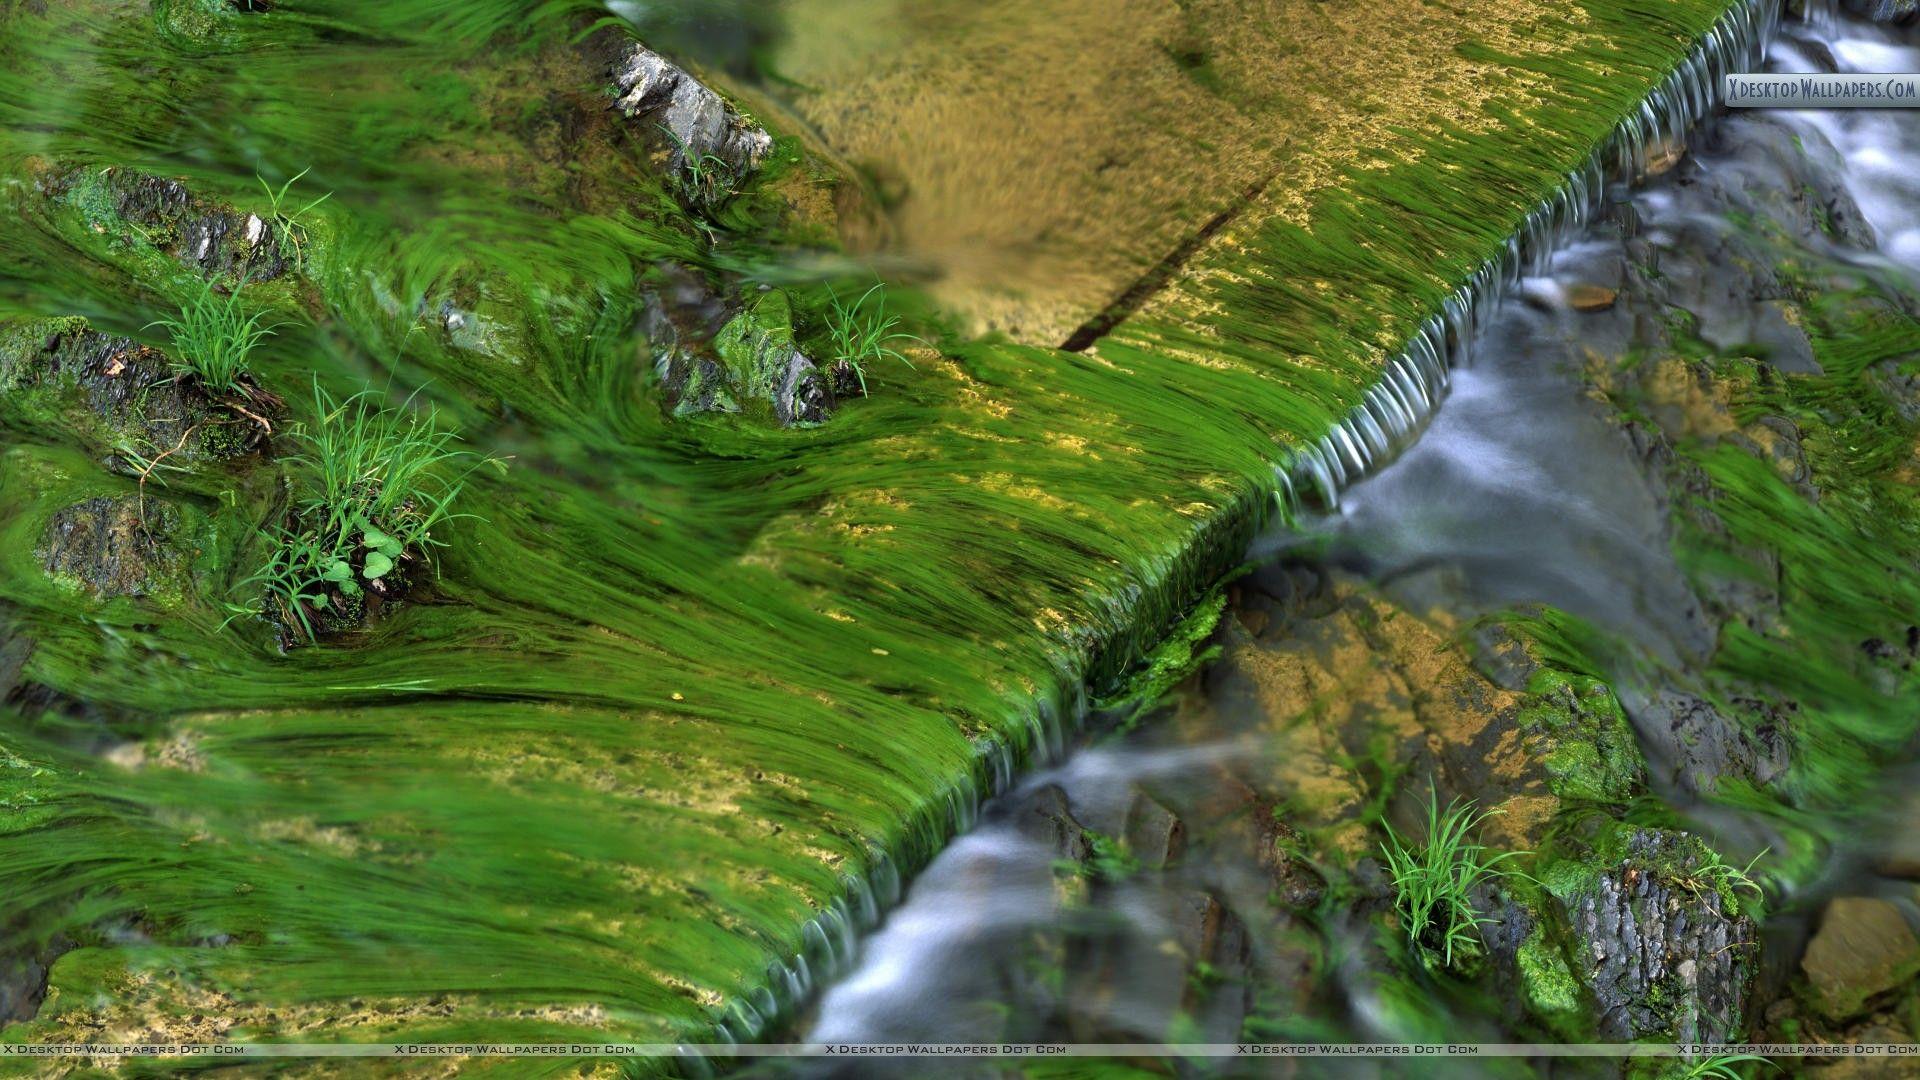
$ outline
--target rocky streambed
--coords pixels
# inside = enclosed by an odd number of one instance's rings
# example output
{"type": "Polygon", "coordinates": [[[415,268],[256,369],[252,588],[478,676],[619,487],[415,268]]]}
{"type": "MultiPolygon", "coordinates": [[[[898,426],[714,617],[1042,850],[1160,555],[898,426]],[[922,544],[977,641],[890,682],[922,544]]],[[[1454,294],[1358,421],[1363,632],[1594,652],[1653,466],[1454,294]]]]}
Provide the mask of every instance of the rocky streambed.
{"type": "MultiPolygon", "coordinates": [[[[1910,375],[1920,360],[1920,270],[1910,250],[1920,118],[1888,114],[1730,113],[1651,166],[1640,190],[1614,193],[1599,221],[1518,288],[1480,333],[1445,405],[1411,451],[1345,495],[1339,510],[1293,523],[1253,545],[1254,570],[1233,583],[1206,662],[1149,721],[1103,734],[986,807],[981,824],[933,863],[803,1030],[817,1039],[1220,1042],[1250,1038],[1913,1042],[1920,998],[1914,803],[1906,791],[1915,736],[1919,441],[1910,375]],[[1381,842],[1421,831],[1430,792],[1492,810],[1479,832],[1490,849],[1520,852],[1525,875],[1476,892],[1482,948],[1465,963],[1435,964],[1406,940],[1381,842]]],[[[1901,70],[1920,61],[1909,29],[1818,11],[1786,31],[1767,58],[1772,71],[1901,70]]],[[[1903,1063],[1781,1060],[1810,1075],[1898,1076],[1903,1063]]],[[[1457,1069],[1556,1075],[1578,1062],[1512,1062],[1457,1069]]]]}
{"type": "MultiPolygon", "coordinates": [[[[1501,279],[1589,206],[1600,167],[1680,173],[1671,141],[1766,34],[1774,4],[1676,0],[1657,6],[1483,1],[1383,21],[1355,7],[1277,0],[1266,22],[1231,4],[1160,5],[1147,36],[1088,65],[1033,62],[1017,48],[1108,34],[1104,8],[1061,0],[1053,39],[1018,5],[886,6],[912,43],[890,52],[893,93],[702,65],[653,34],[673,6],[89,0],[0,6],[0,319],[0,1008],[6,1041],[223,1039],[573,1041],[766,1037],[854,955],[853,938],[993,792],[1056,751],[1086,692],[1145,701],[1207,651],[1212,616],[1231,598],[1212,674],[1188,686],[1185,718],[1134,719],[1140,742],[1075,760],[990,811],[965,879],[1028,874],[1006,903],[921,924],[997,934],[992,949],[907,933],[902,947],[993,980],[944,997],[981,1033],[1010,1014],[1038,1034],[1506,1031],[1643,1035],[1730,1030],[1761,1000],[1751,939],[1830,850],[1831,827],[1765,815],[1775,790],[1810,815],[1844,803],[1898,739],[1874,718],[1904,683],[1903,589],[1902,414],[1857,410],[1907,387],[1903,323],[1823,276],[1737,342],[1597,273],[1547,310],[1643,307],[1667,328],[1656,364],[1611,355],[1591,373],[1655,463],[1674,477],[1620,520],[1706,560],[1676,560],[1656,620],[1693,651],[1670,655],[1568,596],[1551,613],[1402,597],[1337,541],[1207,596],[1262,522],[1307,527],[1308,462],[1350,484],[1421,424],[1501,279]],[[1476,836],[1535,852],[1532,877],[1475,898],[1497,923],[1455,969],[1418,963],[1372,855],[1385,821],[1410,829],[1422,783],[1502,810],[1476,836]],[[1098,251],[1060,294],[995,292],[1016,241],[969,269],[937,224],[957,189],[974,206],[1075,211],[1034,272],[1098,251]],[[409,490],[390,468],[325,489],[321,433],[345,418],[448,451],[409,490]],[[235,373],[165,326],[199,305],[269,331],[235,373]],[[999,135],[1102,93],[1100,116],[1056,147],[999,135]],[[1805,334],[1825,382],[1773,378],[1786,326],[1805,334]],[[1668,702],[1686,767],[1667,768],[1635,693],[1668,702]],[[889,172],[886,147],[913,133],[946,143],[889,172]],[[1719,833],[1688,816],[1739,806],[1719,833]]],[[[823,1000],[820,1029],[859,1032],[886,989],[865,969],[823,1000]]],[[[914,924],[912,899],[866,953],[914,924]]],[[[457,1061],[517,1074],[549,1063],[457,1061]]]]}

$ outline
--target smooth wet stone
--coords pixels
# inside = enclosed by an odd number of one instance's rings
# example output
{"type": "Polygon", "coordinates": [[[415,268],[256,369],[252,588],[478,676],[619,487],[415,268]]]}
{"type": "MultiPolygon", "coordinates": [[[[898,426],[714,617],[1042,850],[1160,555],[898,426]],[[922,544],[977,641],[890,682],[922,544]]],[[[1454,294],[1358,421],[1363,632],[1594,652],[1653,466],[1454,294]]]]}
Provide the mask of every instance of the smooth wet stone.
{"type": "Polygon", "coordinates": [[[1829,902],[1818,930],[1809,943],[1800,963],[1815,1007],[1830,1019],[1843,1020],[1860,1013],[1869,998],[1894,988],[1920,972],[1920,942],[1899,906],[1887,900],[1869,897],[1842,897],[1829,902]]]}
{"type": "Polygon", "coordinates": [[[1128,809],[1124,829],[1124,837],[1131,852],[1146,869],[1159,870],[1183,856],[1186,844],[1186,829],[1181,819],[1145,792],[1136,792],[1128,809]]]}
{"type": "Polygon", "coordinates": [[[1577,284],[1567,289],[1567,298],[1569,305],[1578,311],[1591,313],[1608,310],[1613,307],[1617,300],[1618,294],[1616,290],[1600,286],[1587,284],[1577,284]]]}

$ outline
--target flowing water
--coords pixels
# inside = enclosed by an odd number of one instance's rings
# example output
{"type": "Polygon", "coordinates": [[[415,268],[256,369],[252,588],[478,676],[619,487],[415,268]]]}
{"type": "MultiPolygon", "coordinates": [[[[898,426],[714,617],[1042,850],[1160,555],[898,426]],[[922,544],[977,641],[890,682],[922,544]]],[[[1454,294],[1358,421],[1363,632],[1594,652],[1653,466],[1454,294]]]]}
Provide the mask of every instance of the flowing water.
{"type": "MultiPolygon", "coordinates": [[[[1496,1014],[1455,987],[1422,986],[1439,1007],[1397,1008],[1381,954],[1352,923],[1288,914],[1288,873],[1272,865],[1271,801],[1251,793],[1242,780],[1284,778],[1299,749],[1268,716],[1262,672],[1316,650],[1337,654],[1343,582],[1370,581],[1400,606],[1449,626],[1523,604],[1548,604],[1579,617],[1627,647],[1612,676],[1631,716],[1644,723],[1656,694],[1707,661],[1714,629],[1677,559],[1666,513],[1671,494],[1650,478],[1642,447],[1606,418],[1579,380],[1592,355],[1615,356],[1657,343],[1659,311],[1635,300],[1626,277],[1651,260],[1661,268],[1663,299],[1694,312],[1699,337],[1719,346],[1747,345],[1783,373],[1813,370],[1803,337],[1721,256],[1736,225],[1823,190],[1821,227],[1802,237],[1809,255],[1873,276],[1920,272],[1920,111],[1736,112],[1697,137],[1689,165],[1652,180],[1520,282],[1474,342],[1471,365],[1452,373],[1451,393],[1418,442],[1379,474],[1349,489],[1339,510],[1263,539],[1253,553],[1265,566],[1240,584],[1228,623],[1229,657],[1190,685],[1176,716],[1090,740],[1058,765],[1033,774],[987,805],[976,828],[953,843],[908,889],[904,902],[860,947],[859,966],[825,993],[803,1030],[825,1041],[987,1040],[1216,1041],[1248,1036],[1389,1038],[1499,1030],[1496,1014]],[[1097,838],[1091,875],[1061,870],[1081,830],[1125,842],[1139,866],[1103,867],[1097,838]],[[1167,841],[1174,817],[1185,835],[1167,841]]],[[[1770,71],[1920,71],[1920,43],[1909,33],[1827,14],[1788,26],[1766,56],[1770,71]]],[[[1886,860],[1886,836],[1911,828],[1914,807],[1895,804],[1890,828],[1839,848],[1811,893],[1874,887],[1861,869],[1886,860]]],[[[1651,743],[1656,789],[1722,836],[1766,829],[1686,797],[1651,743]]],[[[1804,931],[1802,915],[1773,928],[1770,943],[1791,945],[1804,931]]]]}

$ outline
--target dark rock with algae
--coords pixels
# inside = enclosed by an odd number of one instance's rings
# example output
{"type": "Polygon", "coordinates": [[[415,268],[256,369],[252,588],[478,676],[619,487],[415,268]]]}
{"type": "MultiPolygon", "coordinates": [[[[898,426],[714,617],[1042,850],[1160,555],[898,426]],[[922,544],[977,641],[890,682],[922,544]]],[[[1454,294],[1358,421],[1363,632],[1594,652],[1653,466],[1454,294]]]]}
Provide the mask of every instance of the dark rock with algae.
{"type": "Polygon", "coordinates": [[[669,285],[649,295],[641,325],[653,354],[655,373],[668,409],[676,416],[740,412],[744,402],[760,402],[770,409],[774,420],[782,426],[805,426],[824,422],[831,414],[835,393],[827,378],[799,348],[794,338],[791,305],[784,291],[770,290],[755,294],[728,318],[724,308],[697,287],[684,283],[669,285]]]}
{"type": "Polygon", "coordinates": [[[259,421],[238,413],[204,390],[196,381],[179,373],[166,353],[131,340],[94,331],[82,317],[0,322],[0,414],[12,423],[49,432],[67,432],[111,455],[122,473],[150,472],[155,461],[174,466],[230,457],[253,450],[265,436],[259,421]]]}
{"type": "Polygon", "coordinates": [[[1735,1042],[1757,962],[1756,923],[1740,907],[1730,888],[1709,873],[1714,855],[1696,838],[1670,830],[1638,829],[1628,834],[1620,859],[1566,898],[1573,937],[1572,964],[1590,990],[1598,1010],[1597,1032],[1608,1040],[1668,1038],[1686,1042],[1735,1042]]]}
{"type": "Polygon", "coordinates": [[[136,232],[139,238],[208,276],[261,281],[278,278],[292,268],[295,255],[283,242],[279,225],[261,216],[199,197],[179,181],[119,168],[75,168],[43,180],[45,191],[77,208],[94,231],[118,234],[136,232]]]}
{"type": "Polygon", "coordinates": [[[141,597],[158,590],[176,588],[183,569],[180,556],[170,545],[170,537],[177,525],[177,515],[167,503],[134,495],[93,498],[58,511],[48,523],[36,553],[50,575],[77,582],[98,597],[141,597]]]}

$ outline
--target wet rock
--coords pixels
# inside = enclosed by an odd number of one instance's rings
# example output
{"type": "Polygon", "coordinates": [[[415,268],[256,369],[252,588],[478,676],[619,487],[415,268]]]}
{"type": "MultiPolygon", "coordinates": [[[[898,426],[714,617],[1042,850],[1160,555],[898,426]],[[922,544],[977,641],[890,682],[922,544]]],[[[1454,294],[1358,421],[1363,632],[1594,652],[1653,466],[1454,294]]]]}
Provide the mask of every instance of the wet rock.
{"type": "Polygon", "coordinates": [[[1742,443],[1755,456],[1769,463],[1782,478],[1811,496],[1817,495],[1811,484],[1811,473],[1805,457],[1800,429],[1793,422],[1781,416],[1769,415],[1760,418],[1745,427],[1735,441],[1742,443]]]}
{"type": "Polygon", "coordinates": [[[1587,313],[1604,311],[1613,308],[1619,295],[1616,290],[1597,285],[1587,284],[1576,284],[1567,289],[1567,302],[1574,310],[1587,313]]]}
{"type": "Polygon", "coordinates": [[[59,510],[49,521],[35,554],[50,575],[77,582],[98,597],[142,597],[178,586],[183,570],[183,561],[170,542],[178,524],[176,512],[165,503],[135,495],[96,498],[59,510]]]}
{"type": "Polygon", "coordinates": [[[1308,845],[1296,830],[1279,820],[1268,810],[1265,818],[1272,823],[1264,838],[1260,851],[1260,863],[1267,871],[1273,886],[1272,900],[1287,910],[1302,913],[1317,909],[1325,896],[1326,880],[1304,855],[1308,845]]]}
{"type": "Polygon", "coordinates": [[[1073,814],[1065,790],[1057,785],[1049,784],[1036,791],[1015,822],[1023,835],[1052,851],[1058,859],[1082,864],[1091,856],[1092,849],[1088,832],[1073,814]]]}
{"type": "Polygon", "coordinates": [[[1737,1033],[1756,966],[1755,923],[1746,913],[1729,908],[1729,893],[1711,871],[1712,855],[1696,838],[1670,830],[1636,829],[1627,837],[1624,855],[1564,899],[1574,946],[1567,959],[1598,1007],[1597,1028],[1603,1040],[1624,1041],[1653,1038],[1713,1042],[1732,1041],[1737,1033]]]}
{"type": "Polygon", "coordinates": [[[667,409],[679,418],[702,413],[742,413],[750,402],[763,402],[783,427],[823,423],[830,415],[836,396],[833,383],[800,351],[794,339],[791,305],[784,291],[768,290],[755,294],[744,304],[730,305],[694,273],[676,267],[664,273],[663,280],[646,294],[640,326],[653,360],[654,371],[667,409]]]}
{"type": "Polygon", "coordinates": [[[1858,16],[1880,22],[1909,24],[1920,20],[1920,0],[1845,0],[1847,9],[1858,16]]]}
{"type": "Polygon", "coordinates": [[[1744,699],[1734,703],[1740,712],[1729,717],[1712,703],[1693,694],[1668,689],[1657,692],[1646,706],[1639,726],[1650,755],[1666,764],[1673,778],[1686,790],[1700,794],[1713,793],[1726,778],[1740,779],[1764,788],[1786,772],[1792,755],[1791,718],[1794,706],[1744,699]]]}
{"type": "Polygon", "coordinates": [[[1175,941],[1187,960],[1180,1007],[1200,1028],[1207,1041],[1230,1041],[1237,1038],[1247,1009],[1247,977],[1251,956],[1251,942],[1245,924],[1211,893],[1194,892],[1183,897],[1178,904],[1175,941]]]}
{"type": "Polygon", "coordinates": [[[1802,324],[1800,309],[1783,300],[1763,301],[1752,325],[1749,337],[1765,359],[1777,369],[1790,374],[1820,374],[1822,369],[1816,358],[1811,341],[1802,324]]]}
{"type": "Polygon", "coordinates": [[[1186,831],[1184,823],[1164,806],[1145,793],[1136,791],[1126,813],[1123,835],[1129,849],[1145,869],[1160,870],[1179,859],[1185,851],[1186,831]]]}
{"type": "Polygon", "coordinates": [[[1814,1006],[1829,1019],[1844,1020],[1859,1014],[1868,1000],[1902,984],[1920,973],[1920,942],[1900,908],[1888,900],[1864,897],[1842,897],[1829,902],[1818,929],[1800,962],[1814,1006]]]}
{"type": "Polygon", "coordinates": [[[198,197],[178,181],[111,167],[74,169],[42,183],[47,192],[77,207],[93,230],[150,244],[208,276],[218,275],[255,282],[277,278],[293,267],[291,245],[284,250],[279,228],[262,217],[198,197]]]}
{"type": "Polygon", "coordinates": [[[65,949],[59,946],[37,949],[24,945],[13,948],[0,948],[0,1024],[33,1019],[47,992],[50,967],[65,949]]]}
{"type": "MultiPolygon", "coordinates": [[[[166,355],[149,346],[92,331],[84,318],[0,322],[0,412],[27,429],[54,427],[72,431],[84,441],[113,454],[116,467],[129,474],[141,472],[141,461],[183,465],[238,456],[259,447],[267,432],[258,419],[205,391],[195,380],[179,375],[166,355]]],[[[247,381],[248,392],[262,400],[255,408],[269,410],[277,405],[247,381]]]]}
{"type": "Polygon", "coordinates": [[[771,136],[715,92],[684,70],[640,44],[632,43],[617,55],[611,66],[616,93],[615,105],[624,115],[662,127],[670,136],[669,163],[691,201],[710,206],[725,201],[734,186],[756,171],[772,144],[771,136]]]}
{"type": "Polygon", "coordinates": [[[714,338],[713,349],[727,368],[731,382],[747,397],[762,399],[772,404],[775,419],[784,426],[818,424],[828,418],[832,403],[828,382],[795,344],[790,304],[784,291],[772,290],[761,293],[727,323],[714,338]]]}
{"type": "Polygon", "coordinates": [[[1898,414],[1907,423],[1920,423],[1920,365],[1890,361],[1884,361],[1869,370],[1868,376],[1893,405],[1898,414]]]}

